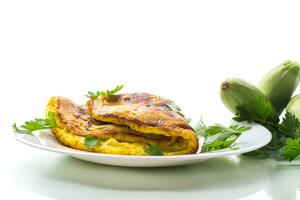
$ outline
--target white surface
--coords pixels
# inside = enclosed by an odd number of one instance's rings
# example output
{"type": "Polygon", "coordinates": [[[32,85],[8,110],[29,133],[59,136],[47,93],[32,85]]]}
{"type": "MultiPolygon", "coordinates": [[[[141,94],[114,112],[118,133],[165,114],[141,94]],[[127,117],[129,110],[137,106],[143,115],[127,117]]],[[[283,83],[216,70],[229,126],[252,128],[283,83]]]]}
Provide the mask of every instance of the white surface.
{"type": "Polygon", "coordinates": [[[189,155],[171,156],[137,156],[117,155],[103,154],[83,151],[70,148],[67,147],[58,142],[50,131],[42,131],[35,134],[35,136],[15,133],[11,134],[15,136],[16,140],[22,143],[36,148],[42,150],[65,154],[83,160],[95,163],[117,166],[136,167],[160,167],[177,166],[198,163],[202,161],[214,158],[220,158],[228,156],[238,155],[258,149],[264,146],[270,142],[272,137],[271,133],[267,129],[260,125],[256,124],[248,124],[244,123],[242,124],[251,127],[251,129],[240,136],[234,144],[234,146],[240,148],[235,150],[229,148],[212,152],[201,153],[189,155]]]}
{"type": "Polygon", "coordinates": [[[52,153],[38,151],[20,144],[12,139],[10,127],[14,121],[18,122],[40,116],[50,96],[61,95],[74,99],[79,103],[85,103],[84,95],[88,90],[107,89],[121,83],[125,83],[124,92],[145,91],[168,97],[176,101],[183,109],[186,114],[196,120],[202,115],[205,122],[221,122],[226,121],[233,116],[224,108],[219,98],[218,93],[220,82],[228,77],[235,76],[257,83],[262,74],[285,59],[294,59],[300,61],[300,23],[299,1],[281,0],[253,0],[249,1],[231,0],[183,1],[171,0],[102,1],[54,0],[50,1],[36,0],[1,0],[0,5],[0,127],[0,148],[1,154],[0,177],[1,199],[45,199],[49,198],[66,199],[177,199],[275,199],[281,200],[300,199],[299,179],[300,175],[299,163],[279,163],[268,160],[234,159],[216,159],[194,165],[169,169],[133,169],[95,165],[52,153]]]}

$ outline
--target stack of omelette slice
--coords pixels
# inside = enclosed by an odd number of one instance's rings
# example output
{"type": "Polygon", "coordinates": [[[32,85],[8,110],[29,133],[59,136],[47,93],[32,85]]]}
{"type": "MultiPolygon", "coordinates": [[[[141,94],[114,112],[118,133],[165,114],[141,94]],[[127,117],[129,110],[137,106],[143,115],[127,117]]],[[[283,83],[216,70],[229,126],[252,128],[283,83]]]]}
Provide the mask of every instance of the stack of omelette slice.
{"type": "Polygon", "coordinates": [[[88,151],[109,154],[136,155],[149,155],[144,148],[153,145],[159,146],[163,155],[179,155],[196,153],[199,147],[198,140],[194,130],[185,120],[181,114],[174,111],[168,106],[172,101],[164,98],[146,93],[130,93],[126,94],[115,95],[111,97],[100,97],[94,100],[91,99],[87,102],[85,107],[76,104],[67,98],[59,97],[52,97],[47,106],[47,112],[54,112],[57,127],[51,130],[57,139],[63,144],[72,148],[88,151]],[[85,138],[89,136],[95,136],[101,141],[92,147],[85,146],[85,138]]]}

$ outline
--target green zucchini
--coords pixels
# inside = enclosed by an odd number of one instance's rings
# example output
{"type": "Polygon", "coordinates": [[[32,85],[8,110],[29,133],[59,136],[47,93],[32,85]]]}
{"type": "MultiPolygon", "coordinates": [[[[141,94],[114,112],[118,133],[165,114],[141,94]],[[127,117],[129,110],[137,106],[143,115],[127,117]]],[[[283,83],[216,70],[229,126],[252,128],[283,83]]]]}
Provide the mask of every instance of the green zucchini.
{"type": "Polygon", "coordinates": [[[293,97],[288,104],[286,108],[286,111],[294,115],[299,119],[300,119],[300,95],[297,95],[293,97]]]}
{"type": "Polygon", "coordinates": [[[291,61],[285,61],[280,65],[269,72],[263,77],[259,85],[259,88],[273,104],[278,113],[281,114],[284,109],[287,105],[290,99],[298,85],[300,80],[300,66],[298,63],[291,61]]]}
{"type": "Polygon", "coordinates": [[[252,117],[257,119],[271,122],[276,123],[279,121],[279,118],[276,110],[272,104],[264,94],[256,87],[250,83],[240,79],[235,78],[231,78],[223,82],[221,86],[220,93],[221,98],[224,104],[233,114],[237,115],[237,114],[245,111],[252,115],[252,117]]]}

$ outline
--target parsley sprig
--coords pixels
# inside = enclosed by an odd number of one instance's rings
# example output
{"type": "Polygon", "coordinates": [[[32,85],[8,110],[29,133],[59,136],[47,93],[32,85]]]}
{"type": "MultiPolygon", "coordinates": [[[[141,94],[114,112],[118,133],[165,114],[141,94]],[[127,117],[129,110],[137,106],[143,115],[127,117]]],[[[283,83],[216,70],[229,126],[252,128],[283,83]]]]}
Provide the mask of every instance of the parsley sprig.
{"type": "Polygon", "coordinates": [[[272,104],[264,99],[260,97],[257,97],[255,104],[255,106],[251,108],[251,109],[245,106],[236,107],[238,111],[233,119],[234,120],[238,122],[245,121],[253,121],[262,124],[267,124],[271,126],[277,126],[274,123],[269,121],[268,118],[270,114],[272,111],[272,104]]]}
{"type": "Polygon", "coordinates": [[[206,126],[201,119],[196,125],[194,129],[196,133],[199,137],[204,137],[204,142],[202,147],[201,152],[206,152],[224,149],[224,148],[228,148],[237,149],[234,145],[234,144],[241,134],[251,129],[251,127],[245,126],[240,126],[236,124],[226,127],[220,124],[216,124],[211,126],[206,126]]]}
{"type": "Polygon", "coordinates": [[[282,121],[278,126],[279,131],[283,134],[288,137],[293,137],[291,138],[299,137],[300,135],[300,131],[299,126],[300,128],[300,122],[296,117],[296,116],[288,112],[287,111],[282,121]]]}
{"type": "MultiPolygon", "coordinates": [[[[48,112],[47,114],[47,118],[45,119],[41,118],[37,118],[33,120],[27,121],[25,121],[19,128],[15,122],[12,126],[12,127],[15,132],[23,134],[28,134],[32,135],[33,132],[39,130],[44,130],[53,128],[57,128],[57,126],[55,118],[55,113],[53,112],[48,112]]],[[[86,136],[84,141],[84,145],[89,148],[92,148],[101,143],[102,141],[99,137],[95,136],[86,136]]]]}
{"type": "Polygon", "coordinates": [[[85,96],[93,100],[95,100],[99,97],[109,97],[114,95],[120,91],[121,91],[124,86],[125,85],[120,85],[116,86],[113,90],[99,91],[94,92],[90,91],[87,92],[89,93],[85,96]]]}
{"type": "Polygon", "coordinates": [[[260,149],[253,152],[247,153],[246,155],[252,156],[260,158],[273,157],[279,159],[286,159],[290,161],[294,159],[300,155],[300,147],[299,143],[300,139],[300,122],[298,118],[290,112],[286,112],[281,122],[279,123],[275,123],[267,120],[268,112],[270,109],[270,102],[262,101],[258,100],[254,108],[256,111],[255,113],[262,113],[254,115],[254,111],[248,109],[242,108],[237,108],[238,112],[233,119],[236,121],[253,121],[262,125],[270,131],[272,135],[272,139],[270,143],[266,146],[260,149]]]}
{"type": "Polygon", "coordinates": [[[99,137],[95,136],[86,136],[84,141],[84,145],[89,148],[92,148],[99,144],[101,144],[102,141],[99,137]]]}
{"type": "Polygon", "coordinates": [[[278,126],[278,130],[280,131],[283,136],[281,141],[282,147],[281,151],[282,153],[282,157],[290,161],[294,160],[296,157],[300,156],[300,122],[298,118],[294,115],[288,112],[286,112],[285,116],[282,121],[278,126]]]}
{"type": "Polygon", "coordinates": [[[189,118],[185,117],[185,116],[181,109],[176,103],[172,102],[170,103],[167,104],[167,105],[170,109],[183,117],[184,117],[185,121],[188,123],[192,122],[191,121],[191,118],[189,118]]]}
{"type": "Polygon", "coordinates": [[[55,113],[53,112],[48,112],[47,115],[46,119],[41,118],[37,118],[33,120],[27,121],[25,121],[19,128],[15,122],[12,127],[13,128],[15,132],[25,134],[32,134],[33,131],[49,129],[54,128],[58,127],[57,126],[55,118],[55,113]]]}
{"type": "Polygon", "coordinates": [[[159,145],[157,144],[151,144],[148,146],[144,147],[144,151],[150,155],[155,156],[159,156],[163,155],[163,154],[159,145]]]}
{"type": "Polygon", "coordinates": [[[293,160],[300,155],[300,137],[292,139],[293,138],[288,138],[285,142],[285,146],[283,148],[283,152],[282,154],[283,158],[288,160],[291,161],[293,160]]]}

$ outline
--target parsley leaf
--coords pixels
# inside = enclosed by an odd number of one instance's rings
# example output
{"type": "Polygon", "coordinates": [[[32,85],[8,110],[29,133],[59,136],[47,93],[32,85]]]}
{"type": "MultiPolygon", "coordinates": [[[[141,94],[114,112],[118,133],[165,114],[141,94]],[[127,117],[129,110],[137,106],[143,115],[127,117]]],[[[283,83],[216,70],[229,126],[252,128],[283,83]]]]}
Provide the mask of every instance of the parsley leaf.
{"type": "Polygon", "coordinates": [[[282,121],[278,126],[278,129],[285,135],[293,138],[296,137],[300,136],[299,129],[300,125],[300,121],[298,120],[294,114],[287,112],[286,113],[282,121]]]}
{"type": "Polygon", "coordinates": [[[194,129],[197,136],[199,137],[203,136],[204,138],[206,134],[205,132],[206,128],[207,128],[202,119],[202,117],[196,125],[195,125],[194,129]]]}
{"type": "Polygon", "coordinates": [[[238,138],[242,133],[250,129],[250,127],[245,126],[231,125],[230,127],[226,127],[222,125],[218,124],[212,126],[208,126],[205,131],[206,135],[206,137],[202,148],[202,152],[206,152],[211,151],[218,150],[230,147],[238,138]]]}
{"type": "Polygon", "coordinates": [[[240,126],[236,124],[229,126],[229,128],[238,132],[243,132],[247,131],[251,129],[251,127],[245,126],[240,126]]]}
{"type": "Polygon", "coordinates": [[[85,96],[93,100],[95,100],[100,96],[100,92],[98,91],[94,93],[95,92],[90,91],[89,90],[87,95],[85,95],[85,96]]]}
{"type": "Polygon", "coordinates": [[[239,111],[233,119],[237,121],[245,121],[245,120],[257,122],[265,127],[270,131],[272,135],[272,139],[270,143],[266,146],[258,150],[244,154],[258,158],[266,158],[270,157],[275,158],[279,158],[281,154],[284,159],[292,160],[296,158],[300,153],[300,143],[299,145],[300,137],[300,120],[296,116],[291,113],[287,112],[280,123],[278,124],[268,121],[267,117],[272,107],[270,103],[261,98],[258,98],[253,110],[246,109],[243,107],[236,109],[239,111]],[[281,149],[284,153],[280,153],[281,149]]]}
{"type": "Polygon", "coordinates": [[[270,143],[265,147],[261,148],[260,150],[256,152],[248,153],[245,155],[254,155],[257,157],[266,157],[266,155],[270,155],[271,150],[279,150],[284,140],[281,133],[278,129],[278,125],[268,120],[268,115],[269,117],[270,112],[272,112],[272,104],[268,101],[261,97],[257,97],[255,104],[250,109],[244,106],[241,106],[237,108],[238,112],[236,115],[233,119],[233,120],[238,121],[253,121],[260,124],[265,127],[270,131],[272,135],[272,139],[270,143]]]}
{"type": "Polygon", "coordinates": [[[283,149],[283,151],[282,155],[284,159],[289,159],[287,160],[291,161],[300,155],[300,137],[294,139],[290,138],[287,139],[285,144],[286,144],[283,149]]]}
{"type": "Polygon", "coordinates": [[[84,141],[84,145],[89,148],[93,148],[94,147],[101,142],[102,142],[99,137],[95,136],[86,136],[84,141]]]}
{"type": "Polygon", "coordinates": [[[172,102],[170,103],[168,103],[167,106],[172,110],[180,115],[184,116],[184,115],[181,109],[176,103],[172,102]]]}
{"type": "Polygon", "coordinates": [[[185,121],[188,123],[192,122],[191,121],[191,118],[186,118],[181,109],[176,103],[172,102],[170,103],[167,104],[167,105],[170,109],[183,117],[184,117],[185,121]]]}
{"type": "Polygon", "coordinates": [[[149,154],[153,156],[160,156],[164,154],[162,152],[159,145],[157,144],[151,144],[148,146],[144,147],[144,151],[149,154]]]}
{"type": "Polygon", "coordinates": [[[239,147],[234,147],[232,146],[234,143],[242,133],[247,131],[251,129],[251,127],[246,126],[232,125],[228,127],[226,127],[220,124],[216,124],[211,126],[206,126],[203,122],[201,119],[196,125],[194,129],[197,135],[205,138],[202,148],[201,152],[206,152],[218,150],[226,148],[231,147],[236,150],[239,147]]]}
{"type": "Polygon", "coordinates": [[[25,130],[18,128],[16,123],[15,122],[12,126],[13,130],[18,133],[27,134],[31,134],[33,133],[26,131],[28,130],[25,130]]]}
{"type": "Polygon", "coordinates": [[[252,121],[260,123],[264,123],[271,124],[274,126],[277,126],[271,122],[268,121],[268,118],[273,109],[271,103],[265,99],[261,97],[257,97],[255,102],[255,106],[252,106],[250,110],[247,106],[240,106],[235,109],[238,111],[233,119],[234,120],[239,122],[242,121],[252,121]]]}
{"type": "Polygon", "coordinates": [[[265,99],[259,96],[258,96],[256,100],[256,106],[254,108],[255,111],[262,120],[267,120],[268,117],[272,111],[272,105],[270,101],[268,101],[265,99]]]}
{"type": "Polygon", "coordinates": [[[88,94],[85,96],[93,100],[96,100],[99,96],[104,97],[109,97],[114,95],[120,91],[121,91],[121,89],[125,86],[123,85],[120,85],[116,86],[113,90],[99,91],[94,92],[88,91],[88,94]]]}
{"type": "Polygon", "coordinates": [[[38,118],[29,121],[25,121],[24,124],[20,126],[20,128],[18,127],[16,123],[14,123],[12,127],[14,130],[16,132],[24,134],[32,134],[33,131],[42,130],[47,129],[56,128],[57,126],[55,118],[55,113],[51,112],[49,112],[47,113],[47,117],[46,119],[38,118]]]}

